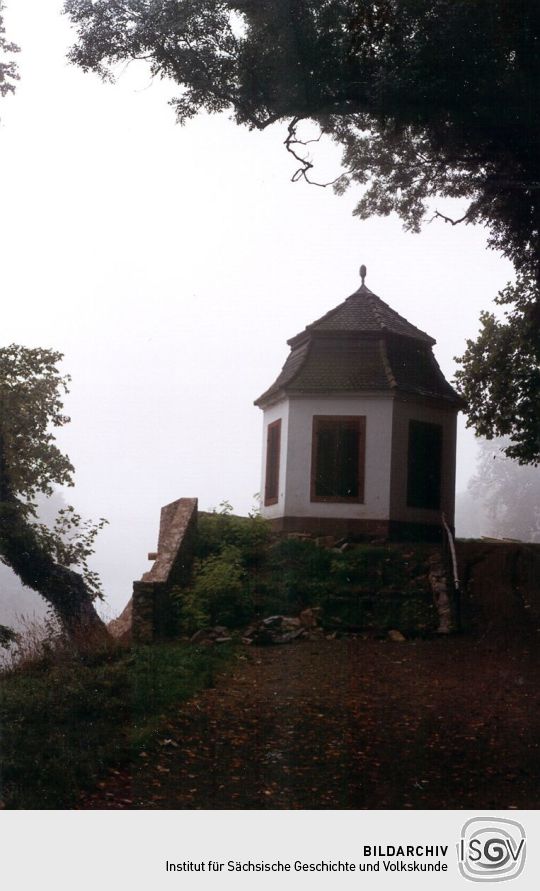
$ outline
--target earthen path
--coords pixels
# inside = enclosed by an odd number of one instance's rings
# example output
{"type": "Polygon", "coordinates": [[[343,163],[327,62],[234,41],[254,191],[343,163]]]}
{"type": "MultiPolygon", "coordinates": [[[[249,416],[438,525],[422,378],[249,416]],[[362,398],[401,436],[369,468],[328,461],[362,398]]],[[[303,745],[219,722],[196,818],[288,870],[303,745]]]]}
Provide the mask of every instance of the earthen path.
{"type": "Polygon", "coordinates": [[[240,649],[233,658],[233,669],[219,680],[217,686],[185,705],[165,724],[154,749],[142,753],[132,768],[107,774],[96,791],[83,797],[79,808],[244,808],[337,808],[538,808],[540,804],[540,678],[537,633],[516,640],[499,636],[491,640],[469,636],[423,641],[338,640],[302,641],[284,647],[240,649]]]}

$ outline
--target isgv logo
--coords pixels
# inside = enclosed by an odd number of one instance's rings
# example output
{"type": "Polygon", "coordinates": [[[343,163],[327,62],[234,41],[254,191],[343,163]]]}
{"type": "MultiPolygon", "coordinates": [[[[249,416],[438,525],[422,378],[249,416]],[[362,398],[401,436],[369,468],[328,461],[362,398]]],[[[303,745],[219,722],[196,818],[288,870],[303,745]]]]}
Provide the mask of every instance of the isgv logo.
{"type": "Polygon", "coordinates": [[[458,848],[459,869],[463,877],[472,881],[487,882],[505,881],[517,877],[524,868],[526,853],[526,840],[524,828],[517,821],[501,818],[484,818],[476,817],[467,821],[463,827],[458,848]]]}

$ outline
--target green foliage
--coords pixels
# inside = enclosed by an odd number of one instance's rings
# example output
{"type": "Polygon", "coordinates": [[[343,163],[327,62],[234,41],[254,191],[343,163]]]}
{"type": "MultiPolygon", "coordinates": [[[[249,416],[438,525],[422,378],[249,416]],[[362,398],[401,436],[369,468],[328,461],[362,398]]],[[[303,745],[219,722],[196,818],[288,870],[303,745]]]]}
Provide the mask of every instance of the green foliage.
{"type": "Polygon", "coordinates": [[[92,600],[101,594],[99,579],[89,568],[88,559],[93,552],[95,537],[106,521],[84,521],[70,505],[60,511],[52,527],[37,521],[38,495],[52,496],[55,486],[73,485],[73,467],[69,459],[57,448],[53,431],[70,421],[63,412],[63,397],[68,392],[69,376],[61,374],[58,367],[63,357],[59,352],[41,348],[32,349],[12,344],[0,349],[0,558],[15,571],[23,583],[40,593],[53,607],[73,632],[76,624],[92,625],[96,633],[105,634],[105,629],[92,607],[92,600]]]}
{"type": "Polygon", "coordinates": [[[195,578],[192,590],[194,601],[198,602],[212,625],[221,624],[231,627],[236,627],[248,621],[253,612],[253,606],[250,595],[248,582],[241,551],[235,546],[227,545],[217,554],[209,556],[196,567],[195,578]]]}
{"type": "Polygon", "coordinates": [[[312,606],[322,606],[323,621],[333,628],[337,624],[381,631],[394,626],[409,631],[430,629],[434,622],[431,594],[426,578],[429,547],[394,548],[358,545],[343,553],[320,547],[311,539],[273,538],[266,523],[256,518],[236,518],[227,507],[221,511],[201,517],[199,557],[191,590],[178,592],[177,598],[180,626],[184,633],[192,633],[202,627],[215,624],[236,628],[272,614],[297,615],[302,609],[312,606]]]}
{"type": "Polygon", "coordinates": [[[526,462],[539,460],[537,346],[540,341],[540,206],[537,196],[540,173],[540,131],[537,108],[540,91],[540,6],[527,0],[295,0],[158,0],[148,3],[137,0],[66,0],[65,8],[78,34],[70,59],[83,68],[111,77],[115,66],[132,58],[146,58],[155,76],[168,78],[179,85],[181,96],[172,102],[182,123],[200,112],[232,111],[237,122],[260,130],[279,120],[288,120],[286,145],[299,166],[292,179],[311,181],[313,165],[301,121],[312,121],[342,148],[345,172],[333,183],[340,194],[353,183],[362,189],[355,213],[360,218],[397,213],[409,231],[417,232],[428,218],[438,217],[449,225],[479,223],[489,228],[489,245],[511,260],[520,274],[534,282],[529,291],[529,311],[521,305],[519,293],[506,292],[515,307],[502,325],[488,312],[481,317],[482,330],[476,344],[470,340],[459,380],[470,406],[470,421],[482,436],[509,435],[512,441],[508,454],[526,462]],[[434,209],[439,199],[458,199],[464,204],[456,219],[434,209]]]}
{"type": "Polygon", "coordinates": [[[70,421],[63,413],[62,397],[68,392],[69,376],[60,374],[58,366],[63,357],[61,353],[41,348],[31,349],[13,344],[0,349],[0,434],[2,443],[3,475],[7,477],[11,491],[31,514],[35,515],[35,498],[38,493],[52,494],[54,485],[73,485],[73,467],[68,457],[62,454],[56,445],[52,429],[63,426],[70,421]]]}
{"type": "Polygon", "coordinates": [[[370,590],[376,587],[382,587],[389,584],[400,585],[405,581],[405,570],[400,554],[383,547],[371,546],[363,547],[335,556],[332,565],[332,576],[342,586],[346,585],[359,586],[363,590],[370,590]]]}
{"type": "Polygon", "coordinates": [[[305,539],[282,539],[269,550],[265,576],[260,580],[259,589],[264,596],[263,603],[269,599],[273,608],[269,612],[277,611],[294,614],[307,606],[317,605],[329,585],[332,556],[327,549],[318,547],[313,540],[305,539]]]}
{"type": "Polygon", "coordinates": [[[487,311],[481,315],[481,330],[476,341],[468,340],[465,354],[456,361],[462,362],[462,369],[456,373],[457,383],[468,404],[468,426],[474,426],[477,434],[487,438],[506,437],[505,454],[521,463],[540,464],[540,308],[537,285],[531,276],[519,275],[516,283],[508,285],[499,295],[496,301],[499,305],[511,306],[502,322],[487,311]]]}
{"type": "Polygon", "coordinates": [[[14,92],[16,82],[19,78],[16,62],[13,56],[19,52],[19,47],[7,40],[4,24],[4,14],[5,4],[0,1],[0,97],[14,92]]]}
{"type": "Polygon", "coordinates": [[[235,547],[241,549],[243,562],[247,565],[253,565],[262,559],[271,535],[270,527],[267,521],[256,515],[248,517],[237,517],[232,512],[232,508],[226,501],[220,505],[220,510],[209,513],[200,513],[198,523],[198,532],[196,554],[201,559],[220,553],[224,547],[235,547]]]}
{"type": "Polygon", "coordinates": [[[329,552],[316,546],[313,541],[291,539],[273,540],[269,524],[257,515],[246,518],[234,516],[226,503],[220,511],[201,515],[199,521],[195,579],[189,591],[179,593],[177,597],[181,627],[187,634],[207,624],[223,624],[232,628],[238,627],[257,617],[262,617],[274,612],[291,614],[315,602],[325,588],[331,562],[329,552]]]}
{"type": "Polygon", "coordinates": [[[80,791],[93,784],[108,767],[121,764],[138,755],[142,748],[151,746],[159,735],[159,729],[168,711],[213,682],[215,673],[228,657],[225,651],[202,651],[194,647],[168,644],[135,649],[131,652],[115,650],[87,653],[85,657],[58,659],[0,677],[0,724],[2,728],[2,746],[0,750],[1,796],[6,807],[39,809],[73,807],[80,791]]]}
{"type": "Polygon", "coordinates": [[[182,632],[189,634],[207,625],[223,624],[229,627],[237,627],[248,622],[255,610],[254,594],[252,588],[253,576],[260,564],[264,562],[271,535],[269,524],[258,515],[246,517],[235,516],[231,505],[227,501],[220,503],[219,510],[199,514],[196,550],[195,578],[190,590],[180,589],[174,593],[178,624],[182,632]]]}
{"type": "Polygon", "coordinates": [[[433,630],[435,618],[431,594],[426,578],[428,550],[417,545],[410,548],[379,547],[364,545],[332,558],[331,579],[326,592],[320,601],[327,624],[338,628],[342,625],[381,632],[396,628],[408,634],[433,630]]]}
{"type": "Polygon", "coordinates": [[[337,596],[331,592],[320,601],[323,612],[323,621],[327,628],[339,630],[343,628],[380,635],[384,635],[389,630],[396,629],[409,636],[428,634],[436,628],[436,616],[431,598],[417,594],[383,595],[374,593],[364,594],[349,592],[347,596],[337,596]]]}
{"type": "Polygon", "coordinates": [[[175,588],[171,591],[171,595],[174,611],[174,628],[184,635],[192,635],[198,630],[209,626],[211,622],[210,615],[206,605],[202,600],[198,591],[193,589],[175,588]]]}
{"type": "MultiPolygon", "coordinates": [[[[537,179],[540,134],[535,111],[540,82],[540,64],[536,50],[540,34],[540,16],[536,5],[524,0],[364,0],[208,0],[161,0],[149,4],[136,0],[118,0],[113,6],[106,0],[66,0],[66,10],[77,30],[78,41],[71,51],[72,62],[110,77],[114,66],[131,58],[147,58],[155,76],[172,78],[183,90],[174,104],[182,122],[203,110],[214,112],[231,110],[239,123],[262,129],[277,120],[292,118],[292,149],[303,151],[294,128],[300,119],[312,119],[344,147],[345,181],[368,186],[356,210],[361,217],[398,212],[410,229],[417,230],[433,197],[469,198],[466,220],[486,222],[492,230],[492,243],[519,265],[538,258],[538,212],[533,189],[537,179]]],[[[308,161],[299,168],[307,175],[310,165],[308,161]]]]}
{"type": "Polygon", "coordinates": [[[84,520],[70,504],[59,510],[52,527],[40,523],[35,525],[39,542],[51,555],[56,563],[63,567],[76,567],[82,575],[87,589],[93,599],[98,598],[103,600],[103,593],[101,580],[97,572],[90,569],[89,560],[95,550],[95,540],[100,531],[109,523],[103,517],[97,522],[90,520],[84,520]]]}

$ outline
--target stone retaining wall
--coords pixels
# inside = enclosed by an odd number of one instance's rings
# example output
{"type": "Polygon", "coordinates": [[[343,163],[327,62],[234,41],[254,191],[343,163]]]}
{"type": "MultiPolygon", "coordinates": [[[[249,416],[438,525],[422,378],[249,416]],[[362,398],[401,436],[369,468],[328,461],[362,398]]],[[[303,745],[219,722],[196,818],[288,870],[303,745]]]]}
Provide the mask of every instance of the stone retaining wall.
{"type": "Polygon", "coordinates": [[[174,621],[171,597],[171,589],[189,584],[192,568],[197,528],[197,498],[183,498],[163,507],[161,511],[158,547],[152,568],[133,584],[132,613],[132,634],[134,642],[146,643],[169,636],[174,632],[174,621]]]}

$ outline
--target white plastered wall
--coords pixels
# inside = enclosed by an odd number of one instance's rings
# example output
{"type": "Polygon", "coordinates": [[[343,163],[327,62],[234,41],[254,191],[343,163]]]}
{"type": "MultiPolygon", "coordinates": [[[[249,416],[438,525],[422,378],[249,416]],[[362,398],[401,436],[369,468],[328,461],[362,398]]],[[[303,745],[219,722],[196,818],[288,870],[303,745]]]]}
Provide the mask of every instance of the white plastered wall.
{"type": "Polygon", "coordinates": [[[350,519],[387,519],[389,515],[390,493],[390,472],[392,429],[392,399],[378,395],[349,396],[328,394],[328,396],[289,396],[289,402],[285,488],[285,500],[278,513],[272,516],[341,518],[350,519]],[[316,415],[357,416],[366,416],[365,493],[364,504],[310,502],[313,417],[316,415]]]}
{"type": "Polygon", "coordinates": [[[430,400],[413,397],[402,397],[394,401],[392,452],[391,520],[413,523],[440,523],[441,511],[444,512],[450,525],[454,523],[456,441],[457,412],[454,407],[438,404],[430,400]],[[443,432],[441,496],[441,510],[435,510],[407,507],[407,475],[409,420],[415,420],[442,425],[443,432]]]}

